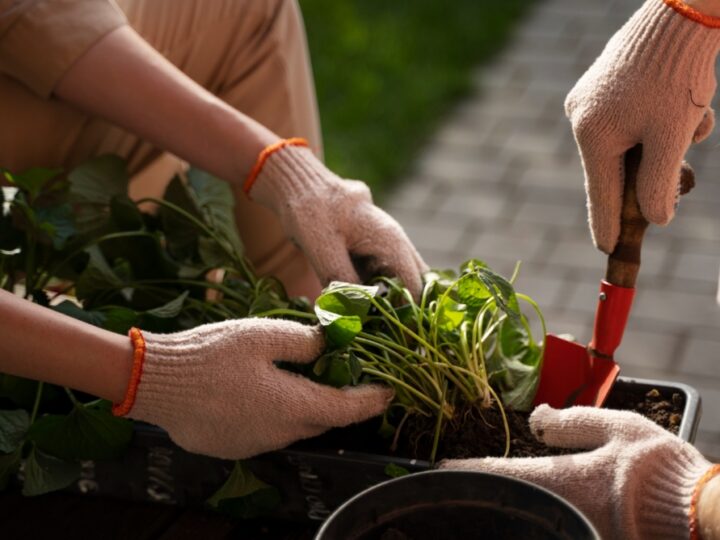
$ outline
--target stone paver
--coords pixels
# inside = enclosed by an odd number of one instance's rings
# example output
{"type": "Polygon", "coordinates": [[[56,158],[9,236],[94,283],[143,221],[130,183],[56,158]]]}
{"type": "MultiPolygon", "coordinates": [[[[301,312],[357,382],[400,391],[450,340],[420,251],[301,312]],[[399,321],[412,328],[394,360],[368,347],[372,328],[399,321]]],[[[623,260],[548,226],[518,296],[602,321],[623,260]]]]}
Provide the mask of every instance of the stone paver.
{"type": "MultiPolygon", "coordinates": [[[[517,287],[539,300],[552,331],[570,333],[582,340],[590,339],[598,280],[603,276],[605,257],[593,249],[585,220],[582,169],[563,109],[564,96],[601,50],[607,40],[642,2],[638,0],[541,0],[516,31],[513,39],[492,65],[476,70],[473,95],[457,106],[429,143],[408,179],[384,203],[405,227],[431,266],[452,267],[471,257],[481,257],[502,273],[511,273],[516,260],[524,261],[517,287]]],[[[720,457],[720,309],[715,302],[720,254],[720,136],[717,131],[709,140],[693,148],[687,157],[697,172],[698,187],[682,201],[677,217],[668,228],[653,228],[647,236],[636,304],[619,357],[626,375],[681,381],[696,387],[702,393],[704,413],[696,444],[710,457],[720,457]]]]}

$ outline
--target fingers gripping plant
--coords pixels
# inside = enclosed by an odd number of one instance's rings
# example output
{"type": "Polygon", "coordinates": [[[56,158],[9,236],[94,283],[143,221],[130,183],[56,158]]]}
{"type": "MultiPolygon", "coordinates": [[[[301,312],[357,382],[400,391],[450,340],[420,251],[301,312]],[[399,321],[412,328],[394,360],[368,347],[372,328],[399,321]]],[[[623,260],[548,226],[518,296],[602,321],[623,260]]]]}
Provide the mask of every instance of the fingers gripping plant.
{"type": "Polygon", "coordinates": [[[424,288],[419,302],[395,280],[379,277],[372,287],[337,282],[330,285],[316,301],[315,313],[326,330],[330,350],[314,365],[314,375],[321,380],[338,385],[357,383],[361,378],[384,382],[395,389],[395,398],[386,419],[400,417],[395,433],[396,440],[406,420],[413,414],[436,418],[431,460],[434,462],[444,423],[464,407],[486,408],[496,405],[503,415],[506,438],[506,453],[509,448],[509,429],[502,406],[527,411],[531,406],[538,380],[544,346],[534,341],[529,321],[520,309],[520,302],[526,302],[538,316],[544,336],[544,321],[536,303],[528,297],[515,292],[511,283],[493,272],[482,261],[472,260],[463,265],[459,277],[450,272],[426,274],[424,288]]]}

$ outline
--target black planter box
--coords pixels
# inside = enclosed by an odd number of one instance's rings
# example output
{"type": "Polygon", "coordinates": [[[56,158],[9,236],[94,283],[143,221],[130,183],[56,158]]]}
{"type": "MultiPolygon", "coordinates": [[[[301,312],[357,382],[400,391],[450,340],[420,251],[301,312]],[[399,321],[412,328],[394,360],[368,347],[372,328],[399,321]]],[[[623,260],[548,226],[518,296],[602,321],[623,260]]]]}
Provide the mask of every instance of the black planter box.
{"type": "MultiPolygon", "coordinates": [[[[173,444],[164,431],[149,425],[137,425],[133,445],[122,459],[108,462],[84,462],[82,477],[73,489],[82,493],[142,501],[148,501],[187,506],[201,505],[227,478],[233,466],[233,462],[191,454],[173,444]]],[[[334,449],[312,451],[291,448],[258,456],[245,463],[262,480],[280,490],[283,503],[273,514],[275,518],[298,520],[323,520],[337,507],[356,493],[389,478],[385,471],[387,465],[394,464],[413,472],[430,469],[430,462],[334,449]]],[[[700,395],[689,385],[644,379],[633,379],[621,377],[612,392],[633,388],[643,394],[655,388],[667,399],[677,392],[685,399],[684,412],[678,435],[689,443],[694,440],[701,413],[700,395]]]]}

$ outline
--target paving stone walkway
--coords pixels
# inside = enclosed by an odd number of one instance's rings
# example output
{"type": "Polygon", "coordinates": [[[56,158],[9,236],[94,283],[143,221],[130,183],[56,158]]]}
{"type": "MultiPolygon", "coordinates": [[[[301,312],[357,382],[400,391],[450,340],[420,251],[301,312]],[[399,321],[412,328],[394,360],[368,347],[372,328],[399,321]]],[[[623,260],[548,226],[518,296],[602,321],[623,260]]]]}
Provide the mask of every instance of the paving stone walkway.
{"type": "MultiPolygon", "coordinates": [[[[564,96],[601,51],[606,41],[642,2],[638,0],[541,0],[518,28],[511,42],[493,64],[476,72],[474,93],[456,108],[432,138],[409,177],[383,204],[403,225],[431,266],[454,267],[467,258],[478,257],[509,276],[517,259],[524,261],[517,288],[535,298],[543,309],[552,332],[571,333],[585,343],[590,337],[599,280],[604,275],[605,257],[593,248],[586,222],[582,169],[563,106],[564,96]]],[[[711,138],[691,150],[688,159],[696,170],[698,186],[682,201],[677,217],[668,228],[651,228],[645,243],[638,291],[628,330],[617,355],[625,375],[689,382],[701,392],[704,412],[697,443],[710,457],[720,457],[720,308],[715,301],[720,263],[720,129],[711,138]]]]}

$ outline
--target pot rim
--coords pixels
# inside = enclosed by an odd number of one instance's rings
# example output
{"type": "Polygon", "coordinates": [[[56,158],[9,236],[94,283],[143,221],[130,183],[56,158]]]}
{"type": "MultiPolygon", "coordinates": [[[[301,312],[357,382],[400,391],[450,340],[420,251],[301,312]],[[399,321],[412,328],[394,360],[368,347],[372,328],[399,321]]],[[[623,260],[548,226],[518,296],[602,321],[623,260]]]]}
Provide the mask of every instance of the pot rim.
{"type": "Polygon", "coordinates": [[[587,516],[573,504],[556,493],[537,484],[529,481],[505,475],[480,471],[452,470],[448,469],[435,469],[427,471],[412,473],[398,478],[394,478],[372,486],[356,494],[342,504],[325,520],[313,539],[322,540],[333,520],[347,508],[363,497],[372,497],[378,491],[392,484],[399,484],[418,477],[431,475],[440,476],[482,476],[488,478],[496,478],[537,490],[560,504],[565,506],[575,513],[597,540],[601,538],[597,530],[587,516]]]}

